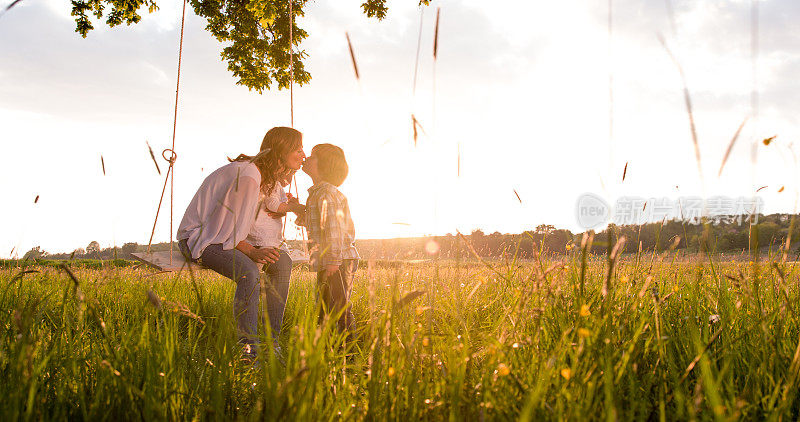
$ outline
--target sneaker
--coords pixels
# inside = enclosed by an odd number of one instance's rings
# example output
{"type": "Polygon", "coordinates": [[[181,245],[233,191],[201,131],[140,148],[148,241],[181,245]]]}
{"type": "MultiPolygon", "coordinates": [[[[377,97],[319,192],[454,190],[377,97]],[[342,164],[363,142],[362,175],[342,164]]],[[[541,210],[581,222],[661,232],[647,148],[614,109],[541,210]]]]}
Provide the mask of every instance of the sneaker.
{"type": "Polygon", "coordinates": [[[257,350],[255,345],[248,344],[244,344],[242,348],[242,352],[241,359],[243,363],[250,365],[254,365],[258,360],[258,355],[257,350]]]}

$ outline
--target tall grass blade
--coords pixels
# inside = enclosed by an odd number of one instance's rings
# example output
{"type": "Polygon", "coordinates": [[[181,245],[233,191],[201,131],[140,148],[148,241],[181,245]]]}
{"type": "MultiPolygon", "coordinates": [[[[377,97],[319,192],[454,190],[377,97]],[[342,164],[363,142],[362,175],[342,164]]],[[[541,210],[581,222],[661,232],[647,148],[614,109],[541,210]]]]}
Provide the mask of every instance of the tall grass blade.
{"type": "Polygon", "coordinates": [[[146,141],[146,144],[148,148],[151,158],[154,163],[156,168],[159,175],[161,175],[160,167],[159,166],[151,146],[150,145],[148,141],[146,141]]]}
{"type": "Polygon", "coordinates": [[[360,80],[360,77],[358,68],[355,56],[354,51],[349,35],[350,34],[346,32],[345,34],[352,63],[355,75],[357,80],[360,80]]]}
{"type": "Polygon", "coordinates": [[[748,120],[746,117],[739,126],[729,144],[727,148],[722,161],[720,167],[718,174],[718,178],[720,176],[726,163],[737,140],[743,128],[748,120]]]}
{"type": "Polygon", "coordinates": [[[1,17],[11,9],[20,3],[23,0],[16,0],[4,8],[4,9],[1,14],[0,12],[0,17],[1,17]]]}

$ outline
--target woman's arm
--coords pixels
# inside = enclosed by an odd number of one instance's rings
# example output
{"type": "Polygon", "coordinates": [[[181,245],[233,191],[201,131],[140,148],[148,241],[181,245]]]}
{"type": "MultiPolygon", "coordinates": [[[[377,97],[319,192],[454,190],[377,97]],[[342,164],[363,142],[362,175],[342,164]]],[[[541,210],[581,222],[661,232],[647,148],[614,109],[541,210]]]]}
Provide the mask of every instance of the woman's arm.
{"type": "MultiPolygon", "coordinates": [[[[219,201],[218,211],[214,214],[213,219],[219,222],[208,221],[210,227],[221,227],[225,229],[220,232],[226,234],[226,239],[223,243],[223,249],[230,250],[238,247],[241,241],[246,240],[256,216],[258,205],[260,180],[256,178],[258,172],[253,165],[252,171],[248,168],[235,176],[224,195],[219,201]]],[[[245,247],[244,253],[250,250],[245,247]]]]}

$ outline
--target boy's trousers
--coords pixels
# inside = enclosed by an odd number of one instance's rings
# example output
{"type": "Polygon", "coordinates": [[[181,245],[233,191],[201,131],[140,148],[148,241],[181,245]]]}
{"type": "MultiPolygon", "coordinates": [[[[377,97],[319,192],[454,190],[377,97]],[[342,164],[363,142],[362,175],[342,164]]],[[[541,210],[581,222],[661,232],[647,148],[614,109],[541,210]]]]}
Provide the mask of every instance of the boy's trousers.
{"type": "Polygon", "coordinates": [[[358,259],[347,259],[342,261],[342,263],[337,271],[328,278],[324,270],[317,273],[317,281],[321,302],[321,307],[319,315],[320,322],[323,319],[325,314],[328,313],[339,316],[338,325],[339,332],[347,332],[352,334],[354,329],[354,317],[351,309],[350,298],[354,276],[358,263],[358,259]]]}

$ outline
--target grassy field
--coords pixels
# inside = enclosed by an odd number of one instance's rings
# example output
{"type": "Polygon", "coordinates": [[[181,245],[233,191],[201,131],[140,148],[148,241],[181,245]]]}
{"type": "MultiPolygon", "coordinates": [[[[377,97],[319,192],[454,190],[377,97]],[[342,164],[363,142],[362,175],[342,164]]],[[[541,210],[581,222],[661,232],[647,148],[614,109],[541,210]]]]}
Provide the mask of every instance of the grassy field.
{"type": "Polygon", "coordinates": [[[212,272],[149,275],[152,271],[121,267],[89,268],[72,265],[73,278],[64,268],[36,267],[0,269],[0,396],[0,419],[280,419],[404,419],[408,420],[577,419],[638,420],[799,418],[798,374],[800,369],[798,265],[707,260],[673,262],[671,253],[620,258],[611,271],[604,256],[583,262],[579,250],[566,257],[548,257],[534,263],[433,262],[395,267],[372,265],[358,271],[352,301],[361,336],[349,350],[329,323],[317,324],[313,273],[296,267],[280,340],[285,356],[285,368],[267,350],[257,368],[241,361],[231,311],[234,283],[212,272]]]}

